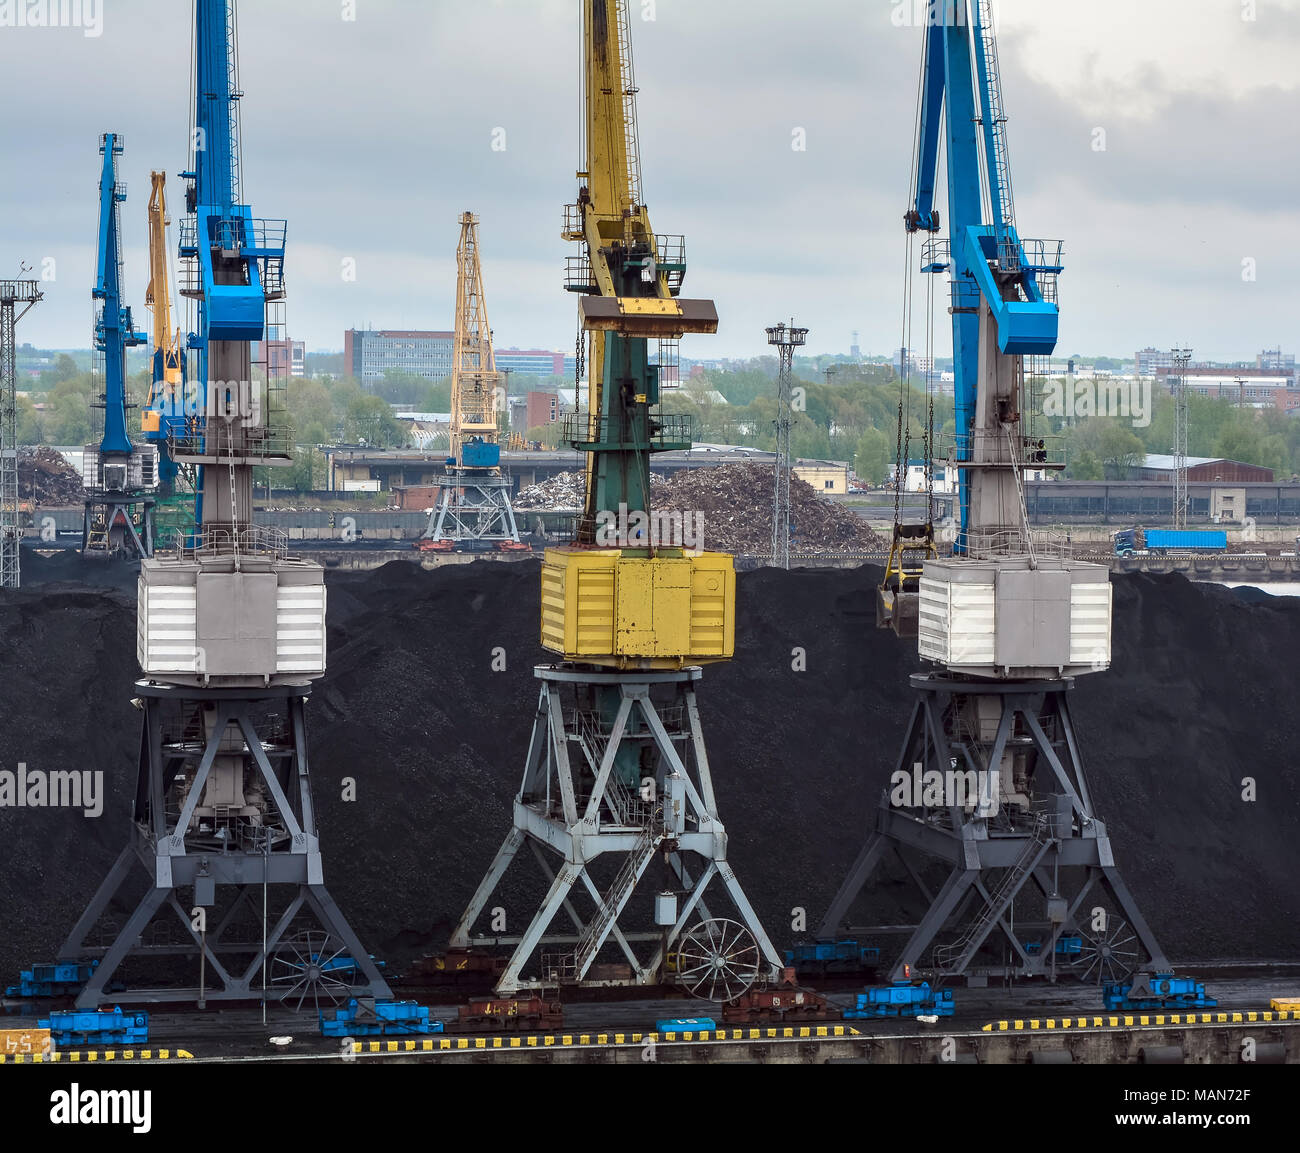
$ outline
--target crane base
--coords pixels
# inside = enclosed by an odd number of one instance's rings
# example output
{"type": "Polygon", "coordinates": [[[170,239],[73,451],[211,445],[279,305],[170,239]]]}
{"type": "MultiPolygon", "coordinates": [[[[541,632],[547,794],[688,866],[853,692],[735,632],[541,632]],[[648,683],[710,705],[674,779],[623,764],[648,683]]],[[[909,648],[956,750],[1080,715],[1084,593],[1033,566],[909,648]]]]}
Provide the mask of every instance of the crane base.
{"type": "MultiPolygon", "coordinates": [[[[1074,975],[1086,980],[1115,980],[1140,966],[1166,970],[1168,962],[1116,867],[1106,826],[1096,815],[1081,762],[1068,703],[1072,680],[1001,682],[919,674],[911,678],[918,697],[899,760],[877,811],[874,830],[834,899],[817,934],[822,941],[845,935],[851,908],[878,867],[888,856],[899,861],[929,908],[913,927],[891,973],[893,981],[926,975],[938,979],[995,971],[1030,976],[1074,975]],[[926,869],[935,866],[948,875],[936,893],[928,887],[926,869]]],[[[851,930],[876,944],[872,928],[851,930]]]]}
{"type": "Polygon", "coordinates": [[[253,693],[243,690],[201,690],[138,681],[137,702],[144,714],[132,835],[60,950],[59,958],[102,958],[76,999],[77,1009],[94,1009],[107,1004],[265,1000],[311,1009],[342,1003],[352,996],[392,997],[391,991],[326,890],[307,766],[305,707],[310,687],[290,686],[253,693]],[[151,980],[132,987],[123,963],[151,980]],[[107,993],[108,984],[125,980],[127,990],[107,993]],[[110,917],[114,909],[128,911],[124,923],[110,917]]]}
{"type": "Polygon", "coordinates": [[[535,668],[542,685],[529,750],[509,832],[450,940],[452,951],[480,943],[470,934],[486,910],[494,934],[517,933],[506,921],[506,903],[488,908],[520,850],[527,846],[549,888],[542,904],[514,942],[514,949],[494,988],[499,997],[563,987],[676,984],[701,997],[730,1000],[757,983],[778,980],[783,966],[728,862],[726,831],[717,814],[695,693],[701,669],[623,674],[563,663],[535,668]],[[736,919],[718,918],[705,893],[716,879],[736,919]],[[559,934],[551,925],[562,909],[573,927],[559,934]]]}

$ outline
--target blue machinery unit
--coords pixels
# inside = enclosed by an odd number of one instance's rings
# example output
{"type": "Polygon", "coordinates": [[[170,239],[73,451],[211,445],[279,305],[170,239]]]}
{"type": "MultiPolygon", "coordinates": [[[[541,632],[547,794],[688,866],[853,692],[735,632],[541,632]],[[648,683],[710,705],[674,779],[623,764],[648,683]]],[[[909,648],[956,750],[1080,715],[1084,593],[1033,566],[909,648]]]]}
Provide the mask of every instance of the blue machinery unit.
{"type": "Polygon", "coordinates": [[[711,1018],[692,1017],[692,1018],[660,1019],[656,1021],[655,1028],[658,1033],[703,1032],[712,1032],[718,1029],[717,1022],[711,1018]]]}
{"type": "Polygon", "coordinates": [[[881,953],[878,947],[861,945],[856,939],[842,939],[799,944],[784,952],[787,965],[800,970],[801,974],[817,974],[858,971],[864,969],[873,969],[879,964],[881,953]]]}
{"type": "Polygon", "coordinates": [[[442,1033],[445,1028],[444,1022],[436,1019],[430,1020],[430,1009],[413,1001],[387,1001],[351,998],[345,1007],[334,1010],[332,1016],[323,1012],[320,1017],[321,1032],[326,1037],[401,1036],[442,1033]]]}
{"type": "Polygon", "coordinates": [[[119,1006],[109,1010],[77,1010],[52,1012],[48,1019],[38,1019],[38,1028],[51,1030],[51,1038],[56,1046],[105,1045],[136,1044],[148,1041],[148,1014],[140,1011],[125,1013],[119,1006]]]}
{"type": "Polygon", "coordinates": [[[126,188],[118,181],[117,160],[124,150],[120,136],[105,132],[100,141],[101,166],[96,277],[92,297],[96,301],[94,344],[102,390],[94,406],[102,411],[102,431],[98,444],[86,446],[83,470],[86,491],[82,549],[85,554],[147,556],[153,554],[153,490],[157,484],[155,450],[132,443],[127,429],[127,394],[126,349],[145,343],[146,337],[135,328],[130,307],[122,303],[123,263],[119,205],[126,200],[126,188]]]}
{"type": "Polygon", "coordinates": [[[30,970],[21,970],[19,984],[6,987],[5,996],[10,998],[45,999],[73,995],[79,992],[99,964],[98,958],[88,961],[33,965],[30,970]]]}
{"type": "Polygon", "coordinates": [[[856,997],[855,1008],[846,1010],[843,1015],[845,1019],[862,1019],[891,1017],[952,1016],[955,1008],[952,990],[932,990],[928,982],[916,984],[906,981],[895,981],[891,985],[869,987],[856,997]]]}
{"type": "Polygon", "coordinates": [[[1108,1010],[1132,1010],[1208,1008],[1217,1007],[1217,999],[1207,996],[1204,984],[1193,979],[1175,977],[1171,972],[1137,973],[1131,982],[1107,984],[1103,990],[1103,1001],[1108,1010]]]}

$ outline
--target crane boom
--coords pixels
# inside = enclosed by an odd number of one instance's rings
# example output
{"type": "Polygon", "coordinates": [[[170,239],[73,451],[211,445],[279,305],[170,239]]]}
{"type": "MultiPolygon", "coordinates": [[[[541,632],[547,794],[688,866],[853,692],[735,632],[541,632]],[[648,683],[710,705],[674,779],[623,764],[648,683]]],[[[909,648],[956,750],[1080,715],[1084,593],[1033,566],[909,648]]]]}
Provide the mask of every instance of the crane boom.
{"type": "Polygon", "coordinates": [[[582,243],[584,254],[565,287],[582,295],[580,310],[583,329],[590,334],[587,429],[575,429],[574,446],[590,453],[579,542],[593,543],[599,514],[649,510],[649,454],[689,446],[685,428],[650,415],[659,402],[658,368],[649,361],[648,339],[675,340],[687,332],[714,333],[718,319],[713,302],[677,299],[686,268],[682,238],[655,237],[642,197],[627,0],[583,0],[585,170],[578,173],[580,185],[577,203],[566,210],[564,237],[582,243]]]}
{"type": "MultiPolygon", "coordinates": [[[[170,496],[180,470],[167,449],[168,439],[173,432],[183,427],[187,416],[185,389],[186,376],[185,343],[181,329],[172,329],[172,306],[167,251],[167,229],[171,222],[167,214],[164,172],[152,171],[148,218],[150,278],[144,303],[152,312],[153,362],[151,392],[141,418],[142,430],[147,440],[156,445],[159,451],[159,478],[162,491],[170,496]]],[[[193,513],[187,498],[175,497],[175,503],[187,505],[180,519],[187,527],[193,513]]],[[[165,536],[174,527],[169,522],[165,528],[160,515],[159,526],[165,536]]],[[[191,418],[197,419],[197,413],[190,413],[191,418]]]]}
{"type": "Polygon", "coordinates": [[[151,309],[154,356],[154,396],[158,395],[163,384],[173,391],[182,384],[182,337],[179,329],[172,330],[172,307],[167,257],[166,230],[171,222],[167,215],[164,172],[152,171],[151,176],[152,187],[148,211],[148,226],[151,277],[146,292],[145,304],[151,309]]]}
{"type": "MultiPolygon", "coordinates": [[[[948,182],[948,237],[927,242],[923,250],[922,271],[950,274],[956,421],[955,461],[960,467],[960,531],[956,551],[965,552],[972,535],[1021,529],[1024,520],[1018,481],[1012,469],[990,470],[971,466],[1010,463],[1002,441],[1003,425],[1014,425],[1023,440],[1019,418],[1024,356],[1048,355],[1055,349],[1059,320],[1054,284],[1060,271],[1060,242],[1022,241],[1016,228],[996,40],[988,0],[962,0],[957,2],[963,17],[935,23],[926,29],[916,170],[913,175],[913,201],[904,219],[908,232],[939,233],[942,223],[934,205],[939,154],[945,150],[948,182]],[[981,356],[981,341],[992,341],[991,358],[981,356]]],[[[1011,456],[1025,448],[1013,440],[1011,456]]]]}

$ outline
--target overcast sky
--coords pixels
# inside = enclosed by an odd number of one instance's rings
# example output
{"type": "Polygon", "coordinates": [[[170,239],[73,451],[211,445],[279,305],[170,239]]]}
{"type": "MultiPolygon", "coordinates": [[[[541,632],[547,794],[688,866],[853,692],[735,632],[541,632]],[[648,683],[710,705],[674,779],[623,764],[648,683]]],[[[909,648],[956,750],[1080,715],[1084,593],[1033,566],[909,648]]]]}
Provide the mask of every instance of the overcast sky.
{"type": "MultiPolygon", "coordinates": [[[[450,327],[459,213],[479,214],[488,308],[498,347],[572,348],[576,303],[562,289],[561,207],[576,196],[580,0],[242,0],[240,30],[245,195],[257,216],[288,218],[289,332],[312,348],[341,348],[345,328],[450,327]],[[356,260],[356,281],[343,279],[344,259],[356,260]]],[[[1060,353],[1128,355],[1144,345],[1190,344],[1200,358],[1247,359],[1266,346],[1297,350],[1300,246],[1300,0],[999,0],[1000,46],[1020,232],[1065,240],[1060,353]]],[[[922,33],[905,2],[876,0],[631,0],[645,194],[656,230],[688,236],[687,294],[717,301],[721,331],[684,342],[688,358],[766,353],[764,326],[791,316],[808,327],[811,352],[847,352],[855,328],[866,353],[886,353],[900,343],[907,202],[922,33]],[[806,151],[791,148],[795,129],[806,131],[806,151]]],[[[17,0],[0,0],[0,276],[53,257],[56,276],[18,337],[47,348],[89,345],[100,132],[122,133],[128,297],[145,327],[146,213],[151,168],[166,168],[173,207],[179,210],[189,118],[192,4],[182,0],[102,0],[102,31],[2,26],[17,0]]],[[[941,294],[939,354],[950,345],[941,294]]],[[[912,345],[922,345],[923,297],[912,345]]]]}

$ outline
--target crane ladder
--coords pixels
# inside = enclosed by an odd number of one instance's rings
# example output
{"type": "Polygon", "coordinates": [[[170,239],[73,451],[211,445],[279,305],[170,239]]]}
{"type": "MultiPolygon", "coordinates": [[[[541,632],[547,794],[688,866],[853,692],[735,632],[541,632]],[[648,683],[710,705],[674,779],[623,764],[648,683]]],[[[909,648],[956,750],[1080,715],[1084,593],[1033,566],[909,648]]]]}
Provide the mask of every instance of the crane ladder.
{"type": "Polygon", "coordinates": [[[581,980],[605,941],[623,905],[639,881],[656,850],[659,838],[653,823],[649,821],[643,828],[632,851],[628,855],[595,914],[582,933],[574,953],[574,967],[575,979],[581,980]]]}
{"type": "Polygon", "coordinates": [[[1039,814],[1036,818],[1032,836],[1016,863],[1004,876],[978,917],[960,938],[950,945],[936,948],[934,952],[935,969],[947,974],[960,974],[983,943],[992,927],[1004,913],[1018,891],[1023,878],[1035,867],[1049,845],[1047,814],[1039,814]]]}

